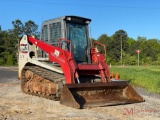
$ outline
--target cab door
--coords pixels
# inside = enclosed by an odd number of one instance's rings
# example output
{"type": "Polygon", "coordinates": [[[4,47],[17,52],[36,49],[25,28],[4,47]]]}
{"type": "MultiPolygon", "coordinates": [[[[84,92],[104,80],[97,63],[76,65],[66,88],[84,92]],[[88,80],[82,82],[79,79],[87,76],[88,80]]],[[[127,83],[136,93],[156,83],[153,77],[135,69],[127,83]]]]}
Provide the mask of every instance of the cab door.
{"type": "Polygon", "coordinates": [[[87,61],[87,39],[86,30],[86,26],[84,25],[73,23],[67,23],[67,39],[71,41],[72,45],[72,53],[76,62],[79,63],[86,63],[87,61]]]}

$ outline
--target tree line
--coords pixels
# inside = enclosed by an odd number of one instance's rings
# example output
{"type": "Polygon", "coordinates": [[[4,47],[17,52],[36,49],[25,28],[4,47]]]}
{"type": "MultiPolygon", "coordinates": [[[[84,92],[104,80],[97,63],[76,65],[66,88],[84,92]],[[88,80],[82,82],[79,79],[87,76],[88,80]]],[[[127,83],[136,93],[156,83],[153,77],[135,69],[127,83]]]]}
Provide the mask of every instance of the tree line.
{"type": "Polygon", "coordinates": [[[37,31],[38,29],[38,25],[34,23],[34,22],[30,20],[24,23],[20,22],[22,21],[18,19],[14,21],[12,21],[13,28],[12,29],[4,30],[3,30],[0,25],[0,64],[1,66],[10,65],[15,65],[17,64],[18,50],[18,43],[21,38],[24,34],[32,35],[36,35],[34,36],[39,37],[39,32],[37,31]]]}
{"type": "Polygon", "coordinates": [[[156,39],[147,39],[146,37],[142,37],[138,36],[136,40],[132,38],[128,37],[127,32],[123,30],[118,30],[111,36],[107,36],[107,34],[102,34],[98,39],[98,41],[102,43],[106,46],[107,54],[107,62],[108,64],[125,65],[137,65],[138,61],[138,54],[136,51],[136,50],[140,50],[139,57],[139,64],[142,65],[160,65],[160,40],[156,39]]]}
{"type": "MultiPolygon", "coordinates": [[[[126,31],[122,30],[118,30],[111,36],[106,35],[108,34],[101,34],[97,40],[98,41],[106,46],[107,56],[107,62],[108,64],[121,65],[137,65],[138,60],[136,50],[140,50],[139,59],[140,65],[160,65],[160,40],[156,39],[147,39],[146,37],[142,37],[138,36],[137,40],[133,39],[128,36],[126,31]]],[[[38,39],[40,35],[38,31],[38,25],[34,22],[30,20],[24,23],[20,22],[22,21],[18,19],[14,21],[12,21],[13,28],[12,29],[4,30],[0,27],[0,64],[1,66],[8,65],[16,65],[17,63],[17,59],[18,43],[21,38],[24,34],[30,35],[34,35],[38,39]]],[[[105,52],[104,51],[101,46],[100,48],[99,48],[101,52],[105,52]]],[[[94,38],[91,39],[95,40],[94,38]]]]}

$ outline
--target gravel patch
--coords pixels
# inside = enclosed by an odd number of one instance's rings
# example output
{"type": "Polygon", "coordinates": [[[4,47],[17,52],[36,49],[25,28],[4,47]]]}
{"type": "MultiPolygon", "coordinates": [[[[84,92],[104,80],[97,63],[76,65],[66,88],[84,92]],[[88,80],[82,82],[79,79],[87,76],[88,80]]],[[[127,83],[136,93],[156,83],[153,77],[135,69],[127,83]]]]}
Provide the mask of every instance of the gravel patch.
{"type": "Polygon", "coordinates": [[[14,78],[8,81],[10,81],[11,82],[4,83],[0,83],[0,120],[22,120],[20,119],[27,120],[125,120],[143,120],[141,119],[148,120],[152,119],[156,120],[160,120],[160,95],[159,95],[152,93],[147,92],[143,89],[138,87],[134,87],[139,94],[145,99],[145,102],[133,104],[121,105],[115,106],[97,107],[85,109],[77,109],[65,106],[60,104],[59,101],[54,101],[43,98],[38,97],[25,94],[21,92],[20,85],[20,81],[14,78]]]}

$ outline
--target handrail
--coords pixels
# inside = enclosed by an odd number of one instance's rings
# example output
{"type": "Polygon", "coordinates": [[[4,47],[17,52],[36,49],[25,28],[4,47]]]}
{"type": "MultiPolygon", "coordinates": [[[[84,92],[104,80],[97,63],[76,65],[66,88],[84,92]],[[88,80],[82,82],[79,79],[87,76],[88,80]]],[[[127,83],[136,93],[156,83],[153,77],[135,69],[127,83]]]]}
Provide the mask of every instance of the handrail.
{"type": "Polygon", "coordinates": [[[105,54],[104,52],[105,59],[103,60],[106,60],[106,46],[105,45],[94,40],[92,43],[93,48],[95,45],[96,44],[97,44],[103,47],[104,49],[105,54]]]}
{"type": "Polygon", "coordinates": [[[58,47],[60,47],[60,41],[64,41],[68,43],[70,43],[70,50],[69,48],[70,52],[70,57],[71,59],[72,50],[72,46],[71,41],[66,39],[67,38],[59,38],[58,43],[58,47]]]}

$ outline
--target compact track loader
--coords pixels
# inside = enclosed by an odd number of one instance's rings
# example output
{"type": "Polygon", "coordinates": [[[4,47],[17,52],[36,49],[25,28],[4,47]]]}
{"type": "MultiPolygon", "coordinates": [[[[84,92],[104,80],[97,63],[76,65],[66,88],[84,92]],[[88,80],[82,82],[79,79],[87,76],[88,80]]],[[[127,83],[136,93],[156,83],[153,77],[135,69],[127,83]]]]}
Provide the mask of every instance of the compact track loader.
{"type": "Polygon", "coordinates": [[[112,81],[110,78],[110,73],[109,68],[105,60],[106,49],[104,45],[95,41],[91,41],[89,38],[88,25],[91,21],[90,19],[74,16],[65,16],[58,18],[49,20],[44,22],[42,25],[40,40],[35,39],[35,38],[30,36],[24,35],[19,44],[19,79],[21,79],[21,88],[24,93],[30,94],[43,97],[54,100],[60,100],[60,103],[69,106],[77,108],[82,108],[98,106],[114,105],[130,103],[135,103],[145,101],[126,81],[112,81]],[[101,46],[103,49],[105,54],[104,55],[97,50],[97,46],[101,46]]]}

